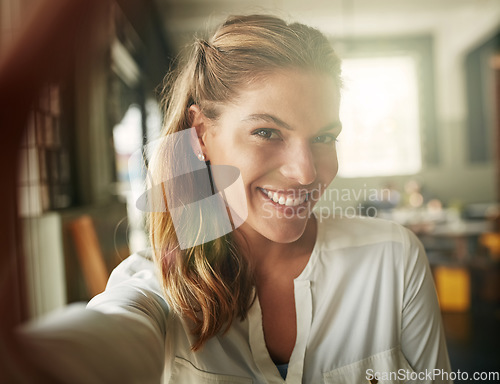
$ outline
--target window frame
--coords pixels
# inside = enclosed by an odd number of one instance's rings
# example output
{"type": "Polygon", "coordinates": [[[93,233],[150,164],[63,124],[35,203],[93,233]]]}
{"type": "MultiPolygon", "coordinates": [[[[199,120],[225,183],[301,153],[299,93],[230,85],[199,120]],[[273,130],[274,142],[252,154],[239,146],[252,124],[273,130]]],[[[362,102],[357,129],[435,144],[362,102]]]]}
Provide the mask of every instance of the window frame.
{"type": "Polygon", "coordinates": [[[429,35],[419,35],[417,36],[395,37],[365,37],[342,39],[336,39],[331,43],[342,59],[379,58],[386,58],[400,56],[411,56],[415,58],[415,65],[417,77],[417,92],[420,128],[420,140],[422,167],[421,172],[429,167],[439,166],[441,161],[439,150],[439,134],[436,123],[436,100],[434,57],[433,51],[434,47],[433,37],[429,35]]]}

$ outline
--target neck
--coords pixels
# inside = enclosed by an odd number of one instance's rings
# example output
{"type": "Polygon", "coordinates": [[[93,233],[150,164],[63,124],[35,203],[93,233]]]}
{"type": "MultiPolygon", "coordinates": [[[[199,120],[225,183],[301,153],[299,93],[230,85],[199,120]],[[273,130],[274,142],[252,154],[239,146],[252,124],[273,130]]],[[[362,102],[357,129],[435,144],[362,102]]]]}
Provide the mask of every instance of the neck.
{"type": "Polygon", "coordinates": [[[317,226],[316,219],[313,214],[309,219],[303,234],[296,241],[289,243],[277,243],[265,237],[244,223],[236,232],[236,242],[240,245],[244,255],[254,270],[257,284],[261,281],[265,281],[278,275],[294,278],[300,274],[307,263],[314,247],[316,240],[317,226]]]}

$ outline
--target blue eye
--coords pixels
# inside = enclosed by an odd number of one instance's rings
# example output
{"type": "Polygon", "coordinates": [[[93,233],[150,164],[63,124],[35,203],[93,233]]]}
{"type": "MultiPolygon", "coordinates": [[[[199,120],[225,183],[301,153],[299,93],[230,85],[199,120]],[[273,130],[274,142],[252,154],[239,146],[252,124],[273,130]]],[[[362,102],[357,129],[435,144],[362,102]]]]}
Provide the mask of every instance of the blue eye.
{"type": "Polygon", "coordinates": [[[320,135],[313,138],[313,143],[331,144],[332,143],[337,141],[336,136],[332,134],[323,134],[325,135],[320,135]]]}
{"type": "Polygon", "coordinates": [[[263,128],[255,130],[251,134],[259,137],[265,140],[270,140],[277,139],[280,137],[275,129],[264,128],[263,128]]]}

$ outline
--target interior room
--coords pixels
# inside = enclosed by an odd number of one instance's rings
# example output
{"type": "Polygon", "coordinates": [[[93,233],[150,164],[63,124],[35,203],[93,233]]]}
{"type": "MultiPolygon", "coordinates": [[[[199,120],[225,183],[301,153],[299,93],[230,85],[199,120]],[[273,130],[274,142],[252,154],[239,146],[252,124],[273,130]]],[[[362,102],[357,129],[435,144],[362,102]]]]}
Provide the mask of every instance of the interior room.
{"type": "MultiPolygon", "coordinates": [[[[104,289],[111,270],[131,254],[150,247],[146,216],[136,205],[145,174],[135,160],[144,146],[161,137],[163,112],[162,95],[165,77],[179,64],[178,58],[190,43],[233,14],[269,13],[313,26],[325,34],[342,60],[342,97],[340,113],[343,131],[338,138],[339,173],[315,209],[319,215],[370,216],[394,221],[412,230],[424,244],[436,288],[453,372],[484,372],[481,382],[499,382],[485,373],[500,371],[500,210],[500,2],[496,0],[310,0],[257,0],[111,0],[102,2],[92,14],[69,14],[66,21],[56,25],[58,15],[39,8],[47,0],[0,0],[0,64],[5,57],[22,63],[5,78],[9,66],[0,66],[0,122],[5,140],[2,148],[1,238],[5,245],[0,267],[1,334],[24,322],[40,318],[71,303],[86,302],[104,289]]],[[[0,343],[0,359],[14,367],[7,339],[0,343]]]]}

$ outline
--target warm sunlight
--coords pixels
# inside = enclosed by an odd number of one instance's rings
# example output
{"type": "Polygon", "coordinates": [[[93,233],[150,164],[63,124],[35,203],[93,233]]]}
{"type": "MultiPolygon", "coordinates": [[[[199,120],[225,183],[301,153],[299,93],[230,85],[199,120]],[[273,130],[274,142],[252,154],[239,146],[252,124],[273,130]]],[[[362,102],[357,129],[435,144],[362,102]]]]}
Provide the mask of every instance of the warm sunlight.
{"type": "Polygon", "coordinates": [[[419,131],[418,96],[415,62],[412,57],[405,57],[394,57],[351,59],[345,59],[342,66],[344,85],[340,115],[344,129],[339,139],[338,152],[340,167],[339,176],[346,177],[381,176],[403,174],[413,174],[421,169],[421,155],[419,131]]]}

